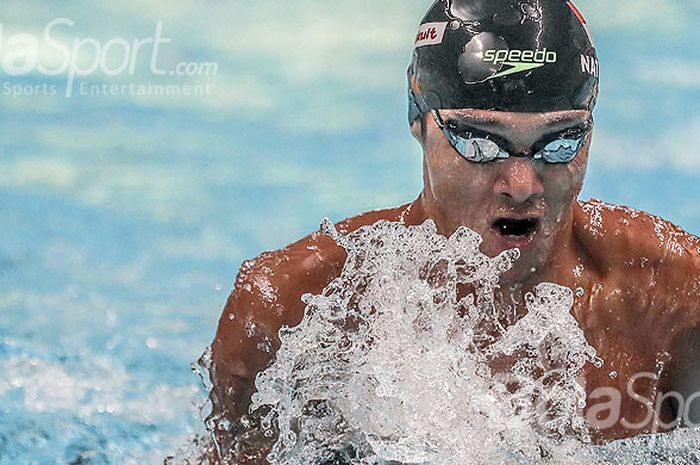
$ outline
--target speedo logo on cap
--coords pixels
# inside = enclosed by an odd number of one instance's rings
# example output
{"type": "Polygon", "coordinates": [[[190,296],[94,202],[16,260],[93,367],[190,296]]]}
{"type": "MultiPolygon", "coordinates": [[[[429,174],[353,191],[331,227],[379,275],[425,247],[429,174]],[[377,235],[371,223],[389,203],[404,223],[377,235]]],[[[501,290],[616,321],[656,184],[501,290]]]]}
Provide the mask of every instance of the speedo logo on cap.
{"type": "Polygon", "coordinates": [[[482,61],[492,63],[495,65],[506,65],[511,67],[499,72],[487,78],[487,80],[523,72],[542,67],[548,64],[557,62],[557,53],[553,51],[549,51],[545,48],[536,50],[515,50],[501,49],[487,50],[484,54],[482,61]]]}
{"type": "Polygon", "coordinates": [[[447,22],[433,22],[431,23],[426,23],[421,25],[415,40],[415,48],[430,45],[434,45],[442,43],[447,25],[447,22]]]}

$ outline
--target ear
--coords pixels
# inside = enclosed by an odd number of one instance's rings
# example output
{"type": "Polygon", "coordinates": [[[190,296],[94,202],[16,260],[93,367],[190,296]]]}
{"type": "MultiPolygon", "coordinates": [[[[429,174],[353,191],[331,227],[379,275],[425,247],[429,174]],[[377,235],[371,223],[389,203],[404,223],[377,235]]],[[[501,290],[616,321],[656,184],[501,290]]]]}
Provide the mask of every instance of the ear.
{"type": "Polygon", "coordinates": [[[426,132],[424,115],[415,120],[411,125],[410,129],[413,136],[424,149],[425,147],[425,138],[426,132]]]}

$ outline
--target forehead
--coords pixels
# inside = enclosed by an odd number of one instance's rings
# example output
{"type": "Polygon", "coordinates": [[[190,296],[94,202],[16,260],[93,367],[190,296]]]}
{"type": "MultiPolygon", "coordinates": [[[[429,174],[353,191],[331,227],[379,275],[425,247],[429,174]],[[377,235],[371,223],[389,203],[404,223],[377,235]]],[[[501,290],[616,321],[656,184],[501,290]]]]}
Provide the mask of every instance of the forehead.
{"type": "Polygon", "coordinates": [[[477,126],[491,126],[508,128],[511,127],[539,127],[543,128],[569,126],[582,123],[588,121],[591,117],[591,112],[587,110],[572,110],[536,113],[508,112],[472,109],[451,109],[447,110],[439,110],[441,117],[460,121],[477,126]]]}

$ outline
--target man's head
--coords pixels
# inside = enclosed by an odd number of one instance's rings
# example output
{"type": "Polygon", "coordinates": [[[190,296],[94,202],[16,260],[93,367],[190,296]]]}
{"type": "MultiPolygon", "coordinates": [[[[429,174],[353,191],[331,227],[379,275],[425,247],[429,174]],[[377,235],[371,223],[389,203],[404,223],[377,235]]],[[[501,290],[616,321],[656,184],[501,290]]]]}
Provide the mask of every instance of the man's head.
{"type": "Polygon", "coordinates": [[[559,234],[569,223],[572,206],[581,188],[585,173],[592,126],[592,112],[598,92],[598,63],[594,47],[582,16],[571,3],[562,0],[437,0],[427,13],[420,26],[409,72],[409,120],[414,134],[424,148],[424,200],[443,233],[449,234],[464,224],[484,236],[483,252],[493,255],[507,248],[520,247],[523,254],[515,274],[524,276],[546,263],[559,234]]]}

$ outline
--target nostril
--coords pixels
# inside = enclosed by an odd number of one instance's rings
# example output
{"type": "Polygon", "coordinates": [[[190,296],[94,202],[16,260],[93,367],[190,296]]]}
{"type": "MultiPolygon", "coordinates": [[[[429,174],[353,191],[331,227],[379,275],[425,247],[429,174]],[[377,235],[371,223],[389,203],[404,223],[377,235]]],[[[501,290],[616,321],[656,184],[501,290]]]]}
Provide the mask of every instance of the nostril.
{"type": "Polygon", "coordinates": [[[527,181],[519,180],[510,182],[498,183],[494,192],[498,195],[503,196],[518,202],[525,202],[533,197],[542,195],[544,191],[542,185],[539,181],[527,181]]]}

